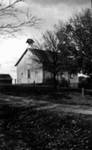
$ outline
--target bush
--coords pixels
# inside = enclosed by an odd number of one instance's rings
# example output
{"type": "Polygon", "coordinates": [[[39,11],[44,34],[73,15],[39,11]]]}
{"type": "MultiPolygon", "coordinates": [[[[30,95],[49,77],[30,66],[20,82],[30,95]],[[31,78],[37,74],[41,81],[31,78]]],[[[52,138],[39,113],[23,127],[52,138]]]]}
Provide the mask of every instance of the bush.
{"type": "MultiPolygon", "coordinates": [[[[54,84],[54,79],[52,78],[48,78],[45,80],[45,84],[52,85],[54,84]]],[[[58,84],[58,80],[56,80],[57,85],[58,84]]]]}
{"type": "Polygon", "coordinates": [[[22,84],[24,85],[20,84],[16,85],[18,84],[14,85],[8,85],[0,86],[0,92],[5,94],[9,94],[18,95],[24,96],[28,94],[28,95],[35,94],[42,94],[45,93],[43,94],[48,93],[54,92],[53,91],[54,88],[52,86],[46,85],[39,85],[41,84],[34,85],[28,84],[30,85],[26,84],[22,84]]]}
{"type": "Polygon", "coordinates": [[[64,78],[62,78],[62,80],[60,84],[60,87],[69,87],[69,81],[64,78]]]}
{"type": "Polygon", "coordinates": [[[92,89],[92,77],[85,77],[87,78],[83,77],[79,77],[79,88],[82,88],[83,87],[87,89],[92,89]]]}

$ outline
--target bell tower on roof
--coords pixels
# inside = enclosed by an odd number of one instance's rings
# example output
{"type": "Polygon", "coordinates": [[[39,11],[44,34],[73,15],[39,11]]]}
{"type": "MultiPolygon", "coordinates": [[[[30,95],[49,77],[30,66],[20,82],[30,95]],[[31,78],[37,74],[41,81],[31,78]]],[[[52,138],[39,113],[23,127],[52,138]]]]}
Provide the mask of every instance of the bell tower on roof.
{"type": "Polygon", "coordinates": [[[32,39],[27,39],[26,43],[28,43],[28,48],[33,48],[34,40],[32,39]]]}

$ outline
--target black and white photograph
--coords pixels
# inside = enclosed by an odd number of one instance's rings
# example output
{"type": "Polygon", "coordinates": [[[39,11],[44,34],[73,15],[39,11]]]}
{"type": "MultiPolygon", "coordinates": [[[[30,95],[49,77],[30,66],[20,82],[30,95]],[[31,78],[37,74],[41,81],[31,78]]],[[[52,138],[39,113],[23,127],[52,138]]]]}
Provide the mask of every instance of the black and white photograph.
{"type": "Polygon", "coordinates": [[[92,150],[92,0],[0,0],[0,150],[92,150]]]}

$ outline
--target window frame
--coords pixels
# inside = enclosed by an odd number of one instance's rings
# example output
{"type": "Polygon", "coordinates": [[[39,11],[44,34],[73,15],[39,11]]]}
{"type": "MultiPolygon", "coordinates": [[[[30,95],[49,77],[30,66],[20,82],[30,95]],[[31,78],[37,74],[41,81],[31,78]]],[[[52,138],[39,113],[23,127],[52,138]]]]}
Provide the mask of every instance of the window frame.
{"type": "Polygon", "coordinates": [[[30,69],[27,69],[27,78],[30,79],[31,78],[31,74],[30,69]]]}

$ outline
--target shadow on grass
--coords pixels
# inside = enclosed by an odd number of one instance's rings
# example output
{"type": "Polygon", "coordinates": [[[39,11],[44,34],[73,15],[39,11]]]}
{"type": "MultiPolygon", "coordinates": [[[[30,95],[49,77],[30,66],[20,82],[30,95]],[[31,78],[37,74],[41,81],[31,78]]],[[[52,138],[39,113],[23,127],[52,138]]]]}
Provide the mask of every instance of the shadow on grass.
{"type": "Polygon", "coordinates": [[[91,116],[87,116],[74,114],[65,114],[63,111],[61,114],[57,114],[53,112],[46,111],[37,111],[34,106],[30,107],[15,107],[11,105],[5,104],[1,105],[0,106],[1,113],[0,116],[0,150],[31,150],[48,150],[46,149],[50,150],[55,149],[55,150],[59,149],[66,150],[85,150],[90,150],[92,149],[91,145],[92,133],[92,127],[91,129],[92,121],[92,117],[91,116]]]}

